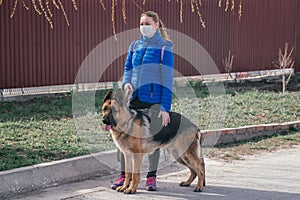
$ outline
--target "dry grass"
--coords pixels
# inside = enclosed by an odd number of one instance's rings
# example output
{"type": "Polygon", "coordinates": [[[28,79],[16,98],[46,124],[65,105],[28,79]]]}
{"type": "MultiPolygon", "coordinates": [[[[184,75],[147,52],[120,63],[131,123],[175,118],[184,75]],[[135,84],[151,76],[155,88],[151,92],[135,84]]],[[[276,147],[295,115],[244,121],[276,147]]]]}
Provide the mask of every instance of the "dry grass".
{"type": "Polygon", "coordinates": [[[284,149],[293,148],[300,145],[300,132],[295,132],[285,135],[280,135],[268,138],[260,139],[253,140],[251,141],[220,146],[216,148],[212,148],[206,149],[206,155],[207,157],[220,159],[228,161],[235,160],[243,160],[245,156],[260,154],[266,152],[272,152],[276,151],[280,149],[284,149]]]}

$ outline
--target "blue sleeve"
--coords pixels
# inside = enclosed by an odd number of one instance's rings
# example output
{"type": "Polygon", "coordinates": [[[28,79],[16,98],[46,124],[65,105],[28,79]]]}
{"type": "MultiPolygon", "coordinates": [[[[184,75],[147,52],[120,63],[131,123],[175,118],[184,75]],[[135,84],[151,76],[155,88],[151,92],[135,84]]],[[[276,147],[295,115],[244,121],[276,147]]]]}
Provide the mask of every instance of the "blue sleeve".
{"type": "Polygon", "coordinates": [[[124,91],[124,85],[127,83],[131,83],[132,71],[132,59],[133,51],[133,47],[136,41],[133,41],[130,46],[128,51],[126,60],[124,68],[124,72],[122,84],[122,88],[124,91]]]}
{"type": "Polygon", "coordinates": [[[160,110],[170,112],[172,101],[173,78],[174,74],[174,55],[171,47],[167,46],[164,51],[164,54],[161,68],[162,82],[162,86],[161,105],[160,110]]]}

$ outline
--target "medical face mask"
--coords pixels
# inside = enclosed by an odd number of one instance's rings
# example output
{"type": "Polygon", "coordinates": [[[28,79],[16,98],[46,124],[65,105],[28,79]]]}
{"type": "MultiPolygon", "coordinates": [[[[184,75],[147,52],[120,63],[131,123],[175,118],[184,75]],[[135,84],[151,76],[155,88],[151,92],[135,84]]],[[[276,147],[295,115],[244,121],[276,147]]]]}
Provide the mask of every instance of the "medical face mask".
{"type": "Polygon", "coordinates": [[[156,31],[156,29],[151,25],[142,25],[144,26],[140,26],[140,30],[141,34],[145,36],[146,37],[150,38],[153,37],[156,31]]]}

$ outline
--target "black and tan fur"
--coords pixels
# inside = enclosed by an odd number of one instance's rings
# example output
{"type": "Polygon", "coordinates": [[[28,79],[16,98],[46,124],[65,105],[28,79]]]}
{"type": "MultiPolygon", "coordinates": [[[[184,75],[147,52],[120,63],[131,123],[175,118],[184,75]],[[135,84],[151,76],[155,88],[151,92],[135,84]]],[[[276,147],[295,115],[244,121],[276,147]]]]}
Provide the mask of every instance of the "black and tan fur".
{"type": "Polygon", "coordinates": [[[144,154],[149,154],[160,148],[166,148],[171,155],[180,163],[188,167],[191,173],[188,179],[180,184],[180,186],[189,186],[196,177],[198,177],[198,182],[194,190],[196,192],[202,191],[205,185],[205,174],[204,161],[201,155],[200,158],[200,144],[201,134],[198,127],[185,117],[177,113],[170,112],[170,117],[171,121],[169,125],[157,133],[153,135],[150,130],[149,119],[136,111],[128,108],[127,104],[128,100],[132,93],[131,91],[125,91],[125,96],[119,88],[114,95],[109,91],[104,98],[102,107],[103,123],[111,126],[110,132],[116,145],[124,155],[125,159],[125,178],[124,185],[118,188],[117,191],[131,194],[136,192],[140,178],[140,173],[142,162],[142,158],[144,154]]]}

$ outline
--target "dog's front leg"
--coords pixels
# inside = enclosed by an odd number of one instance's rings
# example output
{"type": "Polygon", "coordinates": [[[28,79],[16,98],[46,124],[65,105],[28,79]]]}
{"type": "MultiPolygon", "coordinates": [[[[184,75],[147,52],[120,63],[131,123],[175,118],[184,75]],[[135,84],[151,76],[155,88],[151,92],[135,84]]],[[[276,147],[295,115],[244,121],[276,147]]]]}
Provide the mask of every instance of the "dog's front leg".
{"type": "Polygon", "coordinates": [[[142,162],[143,155],[139,153],[137,153],[133,155],[133,164],[132,179],[131,183],[128,189],[127,189],[123,192],[127,194],[132,194],[136,193],[138,185],[140,181],[140,173],[142,162]]]}
{"type": "Polygon", "coordinates": [[[116,190],[119,192],[123,192],[129,187],[132,177],[132,162],[133,158],[131,154],[125,154],[124,152],[125,166],[125,179],[123,185],[123,186],[118,187],[116,190]]]}

